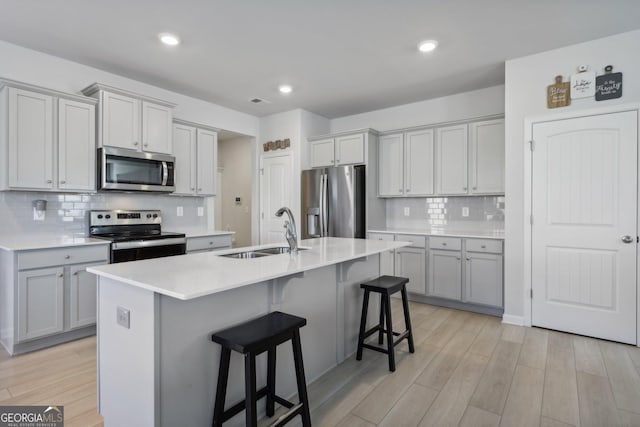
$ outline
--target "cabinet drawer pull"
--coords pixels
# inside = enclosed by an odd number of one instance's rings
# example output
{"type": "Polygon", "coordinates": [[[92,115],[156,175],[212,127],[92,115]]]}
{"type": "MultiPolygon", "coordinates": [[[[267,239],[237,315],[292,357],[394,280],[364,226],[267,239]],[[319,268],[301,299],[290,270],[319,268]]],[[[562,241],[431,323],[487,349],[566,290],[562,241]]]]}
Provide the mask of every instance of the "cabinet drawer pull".
{"type": "Polygon", "coordinates": [[[61,180],[60,183],[61,184],[66,184],[66,181],[65,180],[61,180]]]}
{"type": "Polygon", "coordinates": [[[481,245],[481,248],[484,249],[486,248],[486,245],[481,245]]]}
{"type": "Polygon", "coordinates": [[[46,183],[50,184],[51,182],[52,184],[52,180],[46,180],[46,183]]]}
{"type": "Polygon", "coordinates": [[[70,259],[71,256],[67,254],[66,256],[65,254],[65,259],[70,259]]]}
{"type": "Polygon", "coordinates": [[[457,260],[461,260],[461,257],[456,257],[457,260]]]}
{"type": "Polygon", "coordinates": [[[202,191],[202,188],[198,188],[198,191],[202,191]]]}
{"type": "Polygon", "coordinates": [[[411,191],[408,187],[406,190],[406,192],[410,192],[411,191]]]}
{"type": "Polygon", "coordinates": [[[447,243],[445,242],[442,243],[443,246],[447,246],[447,243]]]}

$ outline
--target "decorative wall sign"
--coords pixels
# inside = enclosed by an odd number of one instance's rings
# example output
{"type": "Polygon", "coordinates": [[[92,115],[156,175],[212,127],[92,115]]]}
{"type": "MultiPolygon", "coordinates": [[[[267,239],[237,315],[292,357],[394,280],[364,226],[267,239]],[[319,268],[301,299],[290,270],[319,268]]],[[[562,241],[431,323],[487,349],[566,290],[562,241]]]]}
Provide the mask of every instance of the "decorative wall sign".
{"type": "Polygon", "coordinates": [[[571,94],[570,92],[571,99],[588,98],[593,97],[595,93],[595,81],[596,77],[595,72],[587,72],[587,66],[581,65],[578,69],[578,73],[571,76],[570,83],[571,81],[571,94]]]}
{"type": "Polygon", "coordinates": [[[609,65],[605,67],[605,74],[601,75],[596,78],[596,90],[595,97],[596,101],[606,100],[620,98],[622,95],[622,73],[620,72],[612,73],[613,66],[609,65]]]}
{"type": "Polygon", "coordinates": [[[555,84],[547,86],[547,108],[553,108],[562,107],[570,105],[570,82],[563,82],[563,77],[560,75],[555,77],[555,84]]]}
{"type": "Polygon", "coordinates": [[[289,138],[282,140],[270,141],[266,143],[263,144],[263,150],[266,152],[275,150],[280,149],[285,149],[289,147],[290,147],[290,139],[289,138]]]}

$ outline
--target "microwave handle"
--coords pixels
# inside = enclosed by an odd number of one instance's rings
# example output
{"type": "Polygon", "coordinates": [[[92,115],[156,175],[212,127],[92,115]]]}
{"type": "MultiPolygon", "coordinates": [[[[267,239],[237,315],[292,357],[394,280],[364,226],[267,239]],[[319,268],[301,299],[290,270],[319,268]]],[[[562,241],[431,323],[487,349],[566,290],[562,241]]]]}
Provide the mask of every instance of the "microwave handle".
{"type": "Polygon", "coordinates": [[[163,161],[162,163],[163,173],[162,182],[162,186],[166,186],[167,185],[168,177],[168,166],[166,161],[163,161]]]}

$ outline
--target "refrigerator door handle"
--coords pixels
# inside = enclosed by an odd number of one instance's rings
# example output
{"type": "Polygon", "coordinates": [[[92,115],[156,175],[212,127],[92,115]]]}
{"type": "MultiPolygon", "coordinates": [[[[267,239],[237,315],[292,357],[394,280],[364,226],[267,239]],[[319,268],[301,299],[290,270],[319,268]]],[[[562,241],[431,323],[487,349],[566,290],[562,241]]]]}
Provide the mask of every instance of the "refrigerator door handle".
{"type": "Polygon", "coordinates": [[[327,189],[328,185],[328,175],[324,172],[321,177],[321,233],[322,237],[326,237],[328,234],[328,225],[327,221],[328,213],[328,193],[327,189]]]}

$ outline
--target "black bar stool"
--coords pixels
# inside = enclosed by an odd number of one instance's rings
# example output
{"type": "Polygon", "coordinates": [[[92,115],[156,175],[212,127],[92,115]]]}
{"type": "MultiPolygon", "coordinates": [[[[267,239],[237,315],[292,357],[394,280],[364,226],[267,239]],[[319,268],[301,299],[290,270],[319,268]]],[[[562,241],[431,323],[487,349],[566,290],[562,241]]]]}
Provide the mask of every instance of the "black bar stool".
{"type": "Polygon", "coordinates": [[[290,409],[275,422],[272,426],[281,426],[301,414],[303,427],[311,426],[310,416],[299,330],[307,324],[306,319],[277,311],[213,334],[211,339],[222,346],[212,426],[217,427],[246,408],[246,426],[257,426],[257,399],[267,396],[266,414],[270,417],[274,415],[276,402],[290,409]],[[292,342],[298,392],[299,403],[295,404],[276,395],[275,375],[276,367],[276,346],[290,340],[292,342]],[[243,354],[245,363],[245,399],[224,411],[231,350],[243,354]],[[256,356],[267,351],[268,366],[267,385],[256,392],[256,356]]]}
{"type": "Polygon", "coordinates": [[[410,280],[406,278],[391,276],[383,276],[360,285],[365,290],[358,342],[356,359],[361,361],[362,357],[363,348],[374,350],[388,355],[389,371],[395,371],[395,356],[394,347],[400,343],[403,339],[407,338],[410,354],[415,352],[406,289],[406,284],[410,280]],[[406,331],[400,333],[392,331],[392,324],[390,295],[401,291],[406,331]],[[381,294],[381,302],[379,324],[368,330],[366,328],[369,298],[370,292],[375,292],[381,294]],[[387,348],[380,347],[364,343],[364,339],[378,331],[378,344],[383,345],[383,335],[386,334],[387,340],[387,348]],[[394,342],[394,336],[398,337],[394,342]]]}

